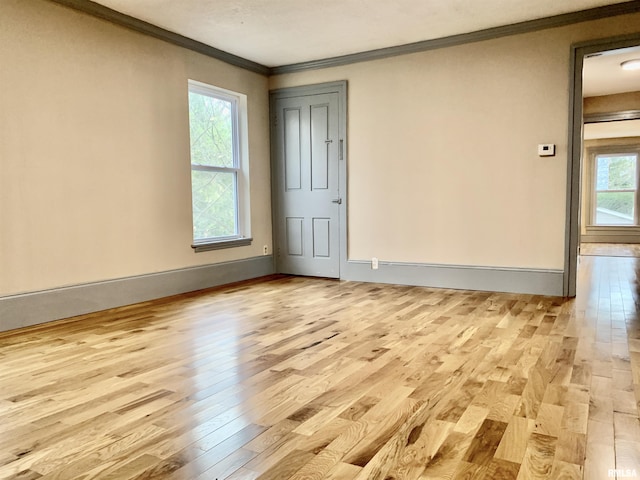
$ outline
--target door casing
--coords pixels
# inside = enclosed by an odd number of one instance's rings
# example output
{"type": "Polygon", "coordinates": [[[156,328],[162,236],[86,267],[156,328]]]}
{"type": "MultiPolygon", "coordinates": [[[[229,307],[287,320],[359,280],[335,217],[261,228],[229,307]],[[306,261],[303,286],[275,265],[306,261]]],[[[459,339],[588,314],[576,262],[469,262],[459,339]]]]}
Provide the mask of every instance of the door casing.
{"type": "Polygon", "coordinates": [[[569,130],[567,172],[567,187],[565,241],[565,256],[563,282],[563,296],[568,297],[574,297],[576,293],[578,258],[578,252],[580,237],[580,217],[581,187],[580,182],[582,170],[581,162],[583,142],[582,138],[583,122],[583,100],[582,77],[584,57],[588,54],[640,45],[640,33],[577,43],[571,46],[570,71],[569,130]]]}

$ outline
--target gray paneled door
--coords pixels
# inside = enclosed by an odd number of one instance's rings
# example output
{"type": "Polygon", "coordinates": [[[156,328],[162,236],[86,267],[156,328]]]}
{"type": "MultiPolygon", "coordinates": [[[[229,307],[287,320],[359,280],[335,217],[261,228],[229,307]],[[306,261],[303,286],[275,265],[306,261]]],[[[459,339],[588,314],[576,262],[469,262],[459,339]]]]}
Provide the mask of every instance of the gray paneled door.
{"type": "Polygon", "coordinates": [[[339,157],[341,153],[341,141],[339,137],[339,93],[327,93],[286,98],[276,98],[273,104],[274,164],[273,182],[274,187],[276,243],[275,250],[278,272],[289,274],[340,278],[340,206],[339,157]]]}

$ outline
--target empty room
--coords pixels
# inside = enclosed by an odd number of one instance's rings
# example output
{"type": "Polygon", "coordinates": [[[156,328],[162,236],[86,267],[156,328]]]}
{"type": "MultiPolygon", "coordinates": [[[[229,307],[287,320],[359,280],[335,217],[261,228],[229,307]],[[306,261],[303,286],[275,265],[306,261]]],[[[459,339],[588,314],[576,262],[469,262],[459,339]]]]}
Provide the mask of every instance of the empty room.
{"type": "Polygon", "coordinates": [[[0,479],[274,479],[600,479],[640,477],[640,111],[640,1],[578,0],[571,2],[517,0],[279,1],[241,0],[0,0],[0,479]]]}

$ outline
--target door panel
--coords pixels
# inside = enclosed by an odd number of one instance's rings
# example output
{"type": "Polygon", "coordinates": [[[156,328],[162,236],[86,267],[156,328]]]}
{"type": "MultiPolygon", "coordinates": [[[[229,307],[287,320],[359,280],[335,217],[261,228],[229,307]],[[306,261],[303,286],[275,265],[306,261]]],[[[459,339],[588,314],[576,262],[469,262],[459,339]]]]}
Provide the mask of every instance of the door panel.
{"type": "Polygon", "coordinates": [[[300,139],[301,135],[300,126],[300,109],[284,109],[284,143],[285,147],[284,154],[286,184],[285,185],[285,190],[297,190],[301,188],[301,144],[300,139]]]}
{"type": "Polygon", "coordinates": [[[299,257],[303,255],[303,229],[304,219],[296,217],[286,217],[286,251],[288,256],[297,256],[299,257]]]}
{"type": "Polygon", "coordinates": [[[313,218],[313,256],[317,258],[320,257],[326,258],[331,256],[330,243],[330,224],[331,222],[329,218],[313,218]]]}
{"type": "Polygon", "coordinates": [[[339,97],[336,93],[276,99],[274,117],[275,144],[274,155],[274,198],[276,205],[276,251],[278,271],[282,273],[339,278],[340,257],[339,160],[339,97]]]}
{"type": "Polygon", "coordinates": [[[329,186],[329,161],[330,147],[328,117],[328,105],[313,105],[311,108],[311,190],[326,190],[329,186]]]}

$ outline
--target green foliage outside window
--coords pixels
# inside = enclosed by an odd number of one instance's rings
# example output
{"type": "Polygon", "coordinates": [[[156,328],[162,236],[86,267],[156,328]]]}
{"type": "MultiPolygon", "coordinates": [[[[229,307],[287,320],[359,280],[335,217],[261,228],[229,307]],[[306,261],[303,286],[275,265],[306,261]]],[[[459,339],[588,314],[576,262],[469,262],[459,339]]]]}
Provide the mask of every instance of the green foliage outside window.
{"type": "Polygon", "coordinates": [[[630,192],[603,192],[597,194],[597,207],[602,208],[623,214],[632,216],[634,211],[634,194],[630,192]]]}
{"type": "Polygon", "coordinates": [[[625,155],[603,155],[597,157],[597,177],[596,182],[597,186],[597,190],[622,190],[635,189],[636,181],[636,161],[635,156],[625,155]]]}
{"type": "Polygon", "coordinates": [[[193,227],[195,240],[232,236],[237,234],[237,171],[234,135],[235,115],[234,104],[228,100],[189,91],[189,102],[192,179],[193,227]],[[233,170],[219,170],[220,168],[233,170]]]}
{"type": "Polygon", "coordinates": [[[621,225],[632,224],[634,220],[636,180],[637,176],[636,155],[603,154],[596,157],[596,223],[603,224],[621,225]]]}
{"type": "Polygon", "coordinates": [[[233,146],[233,115],[232,102],[196,93],[190,91],[189,96],[190,122],[191,154],[191,164],[221,167],[234,167],[233,146]]]}

